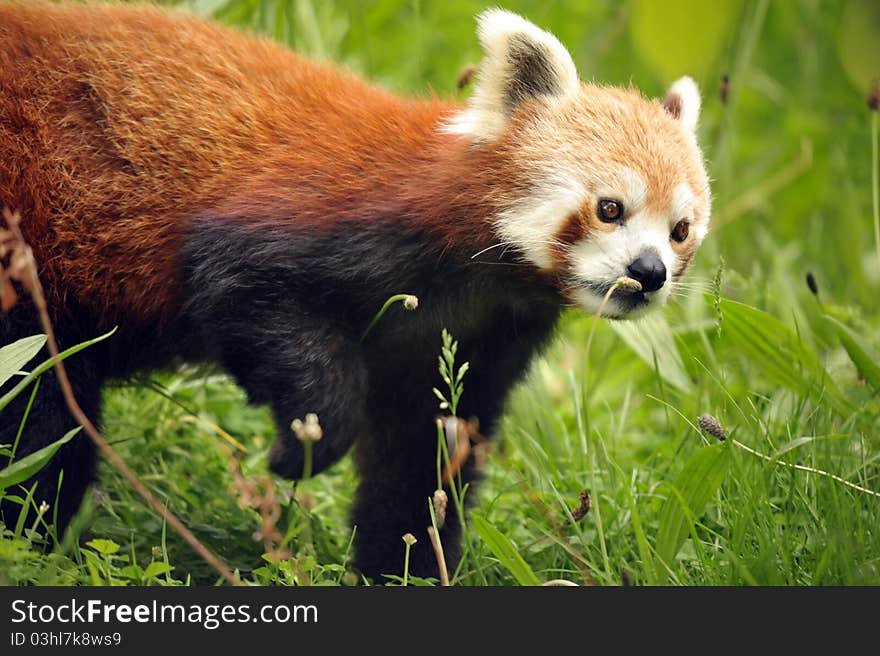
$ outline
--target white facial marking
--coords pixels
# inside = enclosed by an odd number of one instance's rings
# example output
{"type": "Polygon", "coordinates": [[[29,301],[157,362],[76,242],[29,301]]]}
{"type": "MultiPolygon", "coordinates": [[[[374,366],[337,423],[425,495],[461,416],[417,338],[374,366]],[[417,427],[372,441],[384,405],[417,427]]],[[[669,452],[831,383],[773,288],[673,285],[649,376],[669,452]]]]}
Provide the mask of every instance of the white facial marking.
{"type": "MultiPolygon", "coordinates": [[[[658,253],[667,271],[667,283],[654,292],[645,292],[645,297],[653,304],[663,305],[671,293],[669,282],[673,271],[679,266],[679,259],[670,245],[667,218],[642,212],[630,217],[620,226],[612,232],[595,233],[574,245],[571,250],[572,272],[579,283],[575,297],[580,306],[588,312],[595,312],[602,300],[602,293],[587,288],[588,283],[599,285],[612,285],[619,277],[627,275],[627,267],[648,249],[658,253]]],[[[612,299],[609,303],[609,315],[622,311],[612,299]]]]}
{"type": "Polygon", "coordinates": [[[550,269],[553,265],[552,252],[555,236],[571,215],[581,207],[587,195],[586,191],[581,184],[570,178],[559,177],[555,180],[547,183],[528,197],[520,199],[496,217],[495,228],[502,241],[511,243],[523,253],[530,262],[543,269],[550,269]]]}
{"type": "Polygon", "coordinates": [[[674,188],[673,195],[671,213],[672,224],[674,225],[679,220],[684,219],[694,221],[693,213],[694,195],[689,186],[685,183],[681,183],[674,188]]]}
{"type": "Polygon", "coordinates": [[[641,175],[629,167],[623,167],[616,172],[614,180],[622,180],[622,188],[620,182],[601,184],[596,187],[595,194],[599,199],[607,198],[614,200],[620,200],[624,206],[625,215],[633,214],[639,211],[644,205],[647,195],[647,185],[641,175]]]}

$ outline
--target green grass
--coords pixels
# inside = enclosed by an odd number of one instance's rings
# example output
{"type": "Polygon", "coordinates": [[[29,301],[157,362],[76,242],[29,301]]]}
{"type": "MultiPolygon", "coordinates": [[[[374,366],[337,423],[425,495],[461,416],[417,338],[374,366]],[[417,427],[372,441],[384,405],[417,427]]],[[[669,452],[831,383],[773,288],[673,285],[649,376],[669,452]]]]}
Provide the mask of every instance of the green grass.
{"type": "MultiPolygon", "coordinates": [[[[663,15],[653,16],[650,2],[503,3],[555,32],[569,46],[584,78],[636,86],[657,97],[673,77],[691,72],[705,91],[700,134],[713,180],[714,224],[686,285],[662,315],[631,327],[600,322],[588,358],[584,348],[594,319],[574,312],[565,316],[557,339],[511,396],[499,439],[491,446],[474,518],[465,528],[465,555],[453,584],[504,585],[563,578],[578,583],[716,585],[880,585],[880,497],[843,484],[829,475],[880,492],[880,312],[880,254],[875,251],[872,208],[872,118],[864,102],[872,77],[880,77],[880,17],[871,3],[767,2],[731,2],[703,17],[696,2],[669,2],[663,15]],[[717,417],[730,437],[723,444],[697,430],[696,418],[705,412],[717,417]],[[572,514],[582,490],[589,490],[592,508],[579,522],[572,514]],[[723,73],[731,76],[729,103],[722,103],[716,88],[723,73]],[[808,270],[818,279],[818,298],[803,281],[808,270]]],[[[246,581],[263,584],[352,584],[348,515],[355,479],[349,459],[297,487],[272,479],[283,515],[279,523],[290,557],[274,563],[254,535],[261,525],[257,510],[241,506],[229,467],[233,452],[246,478],[262,478],[273,431],[269,410],[247,406],[242,392],[218,372],[186,368],[107,389],[104,432],[151,489],[246,581]]],[[[193,1],[190,8],[273,36],[305,52],[338,61],[401,93],[453,95],[459,70],[480,58],[471,17],[485,5],[477,2],[193,1]]],[[[102,464],[100,484],[76,521],[81,533],[47,555],[31,545],[27,530],[0,538],[0,583],[214,583],[218,577],[151,513],[116,472],[102,464]]]]}

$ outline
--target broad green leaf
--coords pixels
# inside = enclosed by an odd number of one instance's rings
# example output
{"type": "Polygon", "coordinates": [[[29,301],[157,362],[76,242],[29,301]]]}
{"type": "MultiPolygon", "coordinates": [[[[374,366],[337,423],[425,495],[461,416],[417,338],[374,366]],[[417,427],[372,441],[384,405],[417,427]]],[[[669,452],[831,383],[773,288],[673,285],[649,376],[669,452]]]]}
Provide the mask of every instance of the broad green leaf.
{"type": "Polygon", "coordinates": [[[838,54],[844,69],[854,86],[863,94],[867,93],[872,83],[880,77],[878,66],[880,59],[880,3],[870,0],[851,0],[846,4],[840,24],[837,37],[838,54]]]}
{"type": "Polygon", "coordinates": [[[26,364],[35,357],[46,341],[46,335],[39,334],[21,339],[0,348],[0,386],[7,381],[26,364]]]}
{"type": "Polygon", "coordinates": [[[824,319],[834,327],[843,346],[859,372],[872,387],[880,392],[880,358],[869,349],[862,338],[841,322],[830,316],[824,314],[824,319]]]}
{"type": "Polygon", "coordinates": [[[694,2],[690,0],[634,0],[629,25],[633,46],[645,62],[663,79],[669,81],[686,74],[699,78],[705,75],[721,49],[734,31],[742,3],[738,0],[721,0],[713,2],[694,2]]]}
{"type": "Polygon", "coordinates": [[[694,524],[703,513],[707,504],[719,488],[725,477],[730,461],[730,448],[729,441],[721,444],[702,448],[688,461],[672,486],[671,493],[662,506],[660,510],[655,552],[657,556],[669,565],[671,565],[694,524]]]}
{"type": "Polygon", "coordinates": [[[111,540],[103,539],[94,539],[87,542],[86,545],[87,546],[101,554],[108,555],[116,553],[119,549],[119,545],[111,540]]]}
{"type": "Polygon", "coordinates": [[[155,561],[148,565],[143,573],[143,579],[147,579],[157,577],[170,572],[173,568],[165,562],[155,561]]]}
{"type": "Polygon", "coordinates": [[[541,582],[522,557],[510,540],[496,529],[483,518],[479,516],[472,516],[472,523],[477,532],[492,552],[511,573],[522,586],[540,586],[541,582]]]}
{"type": "Polygon", "coordinates": [[[653,369],[656,365],[660,376],[668,383],[681,391],[688,392],[692,386],[684,367],[670,327],[666,318],[661,313],[654,313],[643,318],[637,322],[614,322],[609,325],[625,343],[653,369]]]}
{"type": "Polygon", "coordinates": [[[758,309],[733,301],[721,299],[724,336],[730,339],[771,384],[782,386],[819,402],[826,402],[840,415],[848,415],[856,408],[837,388],[816,355],[798,336],[795,332],[778,319],[758,309]]]}
{"type": "Polygon", "coordinates": [[[82,429],[78,426],[67,433],[57,441],[14,462],[0,471],[0,491],[10,487],[26,480],[42,469],[62,445],[68,442],[82,429]]]}
{"type": "MultiPolygon", "coordinates": [[[[54,360],[49,358],[21,380],[15,387],[2,397],[0,397],[0,411],[4,408],[35,379],[54,365],[54,360]]],[[[79,344],[73,346],[60,353],[58,357],[61,361],[88,347],[104,340],[112,336],[116,331],[115,327],[103,335],[79,344]]]]}

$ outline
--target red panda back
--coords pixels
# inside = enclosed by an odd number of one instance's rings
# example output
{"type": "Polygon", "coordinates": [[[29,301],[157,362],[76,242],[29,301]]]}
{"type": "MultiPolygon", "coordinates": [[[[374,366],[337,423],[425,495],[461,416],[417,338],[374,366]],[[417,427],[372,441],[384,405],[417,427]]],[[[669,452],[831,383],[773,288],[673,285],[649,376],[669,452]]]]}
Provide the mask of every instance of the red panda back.
{"type": "MultiPolygon", "coordinates": [[[[177,256],[187,217],[217,205],[237,189],[286,176],[308,191],[297,221],[329,221],[325,208],[346,209],[380,202],[390,186],[421,157],[447,104],[401,100],[336,69],[312,63],[265,40],[253,39],[187,16],[152,7],[15,4],[0,4],[0,204],[22,211],[24,230],[42,267],[42,275],[56,303],[69,293],[109,325],[122,316],[150,323],[172,310],[179,281],[177,256]]],[[[271,187],[258,193],[271,196],[271,187]]]]}

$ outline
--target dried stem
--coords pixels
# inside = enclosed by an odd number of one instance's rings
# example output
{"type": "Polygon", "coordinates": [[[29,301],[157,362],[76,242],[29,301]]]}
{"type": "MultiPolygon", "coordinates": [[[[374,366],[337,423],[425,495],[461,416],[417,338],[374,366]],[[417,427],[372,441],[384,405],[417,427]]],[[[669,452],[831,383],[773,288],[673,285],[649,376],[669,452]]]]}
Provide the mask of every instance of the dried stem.
{"type": "Polygon", "coordinates": [[[839,476],[826,471],[794,463],[789,463],[779,459],[763,454],[736,440],[730,440],[734,445],[770,463],[780,465],[794,469],[826,477],[857,491],[876,497],[880,497],[880,492],[868,489],[851,482],[839,476]]]}
{"type": "Polygon", "coordinates": [[[442,545],[433,526],[428,526],[427,531],[434,551],[438,566],[441,586],[449,586],[450,584],[448,572],[442,545]]]}
{"type": "Polygon", "coordinates": [[[49,318],[45,297],[31,249],[26,243],[20,230],[18,216],[4,209],[4,217],[8,226],[21,248],[27,263],[25,274],[28,278],[21,281],[30,294],[38,312],[42,327],[47,337],[47,347],[52,358],[57,379],[70,413],[109,461],[119,470],[127,481],[150,506],[169,525],[212,567],[225,579],[235,585],[242,585],[241,581],[219,558],[200,542],[188,528],[154,496],[109,444],[81,409],[75,397],[62,361],[58,358],[59,352],[52,324],[49,318]]]}

